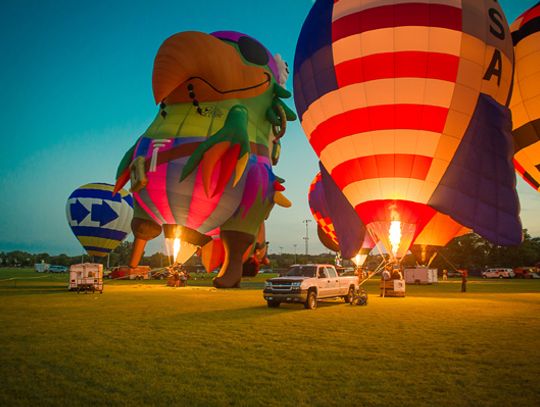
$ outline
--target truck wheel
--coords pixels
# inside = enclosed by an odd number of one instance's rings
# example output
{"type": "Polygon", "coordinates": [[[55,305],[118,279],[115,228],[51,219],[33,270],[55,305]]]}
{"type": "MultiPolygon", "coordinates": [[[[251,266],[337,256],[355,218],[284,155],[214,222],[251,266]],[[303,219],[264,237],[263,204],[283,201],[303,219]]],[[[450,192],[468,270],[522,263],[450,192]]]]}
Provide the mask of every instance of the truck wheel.
{"type": "Polygon", "coordinates": [[[304,306],[306,309],[310,309],[312,310],[317,308],[317,295],[315,291],[313,290],[308,293],[308,296],[304,305],[304,306]]]}
{"type": "Polygon", "coordinates": [[[354,288],[351,286],[348,291],[347,295],[343,297],[345,303],[350,303],[353,301],[354,297],[354,288]]]}
{"type": "Polygon", "coordinates": [[[278,308],[280,306],[280,302],[279,301],[269,300],[267,302],[269,308],[278,308]]]}
{"type": "Polygon", "coordinates": [[[499,275],[499,277],[497,278],[502,279],[503,277],[503,275],[499,275]]]}

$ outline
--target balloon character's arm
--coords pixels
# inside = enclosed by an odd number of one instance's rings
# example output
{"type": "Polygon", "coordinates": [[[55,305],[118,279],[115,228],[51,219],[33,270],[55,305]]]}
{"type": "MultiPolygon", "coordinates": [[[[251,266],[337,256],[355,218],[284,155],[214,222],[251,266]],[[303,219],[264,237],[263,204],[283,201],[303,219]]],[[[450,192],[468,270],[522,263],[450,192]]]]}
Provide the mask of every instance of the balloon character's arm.
{"type": "Polygon", "coordinates": [[[267,119],[272,125],[276,139],[279,139],[285,132],[287,121],[293,121],[297,119],[296,114],[286,105],[282,99],[291,97],[291,93],[280,85],[276,83],[274,85],[274,97],[271,106],[267,109],[266,114],[267,119]]]}
{"type": "Polygon", "coordinates": [[[297,119],[296,115],[284,102],[281,98],[289,98],[292,94],[277,83],[274,86],[274,97],[271,106],[267,109],[266,114],[267,119],[271,124],[274,137],[271,155],[272,164],[277,166],[281,150],[281,144],[280,140],[286,131],[287,121],[293,121],[297,119]]]}
{"type": "Polygon", "coordinates": [[[250,151],[250,144],[247,131],[248,119],[248,109],[240,104],[236,104],[229,111],[223,127],[205,141],[199,145],[189,159],[181,174],[180,182],[186,178],[200,165],[202,173],[204,189],[208,197],[212,197],[223,191],[235,170],[233,187],[239,182],[246,168],[250,151]],[[217,182],[213,182],[215,169],[219,169],[217,182]],[[221,167],[217,166],[217,162],[221,162],[221,167]]]}
{"type": "Polygon", "coordinates": [[[124,155],[118,167],[116,177],[116,182],[114,190],[113,195],[117,193],[127,182],[130,178],[130,165],[132,161],[133,155],[136,145],[135,143],[124,155]]]}

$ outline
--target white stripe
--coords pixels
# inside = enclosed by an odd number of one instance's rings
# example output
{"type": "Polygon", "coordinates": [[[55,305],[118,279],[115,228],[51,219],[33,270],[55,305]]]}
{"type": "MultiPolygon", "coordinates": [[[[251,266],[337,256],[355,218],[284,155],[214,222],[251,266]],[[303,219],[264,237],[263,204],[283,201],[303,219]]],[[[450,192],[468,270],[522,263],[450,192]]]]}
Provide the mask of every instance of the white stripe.
{"type": "Polygon", "coordinates": [[[405,26],[407,27],[384,28],[368,31],[343,38],[332,44],[334,64],[337,65],[346,61],[381,53],[389,53],[407,51],[414,51],[433,52],[459,56],[461,49],[461,42],[463,33],[458,31],[437,27],[405,26]]]}
{"type": "Polygon", "coordinates": [[[369,179],[353,182],[343,188],[343,193],[354,207],[359,204],[370,201],[377,200],[405,200],[422,203],[427,203],[436,185],[422,180],[407,178],[376,178],[374,179],[369,179]]]}
{"type": "Polygon", "coordinates": [[[450,106],[455,86],[455,83],[436,79],[416,78],[389,78],[353,84],[325,94],[311,104],[302,117],[302,125],[309,140],[313,131],[323,122],[337,115],[348,111],[372,106],[402,104],[412,104],[438,106],[448,108],[450,106]]]}
{"type": "Polygon", "coordinates": [[[372,131],[353,135],[341,138],[327,145],[322,151],[320,155],[320,159],[324,164],[326,169],[330,172],[341,163],[357,158],[385,154],[407,154],[418,155],[428,157],[434,157],[441,135],[438,133],[420,130],[414,130],[396,129],[394,130],[386,130],[372,131]]]}

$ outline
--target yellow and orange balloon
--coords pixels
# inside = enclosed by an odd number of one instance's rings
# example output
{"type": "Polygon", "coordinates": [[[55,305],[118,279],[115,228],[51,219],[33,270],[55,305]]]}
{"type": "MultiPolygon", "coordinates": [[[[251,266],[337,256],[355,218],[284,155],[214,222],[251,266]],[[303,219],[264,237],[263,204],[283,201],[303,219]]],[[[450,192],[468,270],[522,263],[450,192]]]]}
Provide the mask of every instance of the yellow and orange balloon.
{"type": "Polygon", "coordinates": [[[517,172],[536,190],[540,190],[540,3],[539,3],[518,17],[510,27],[515,50],[515,68],[513,92],[510,107],[512,111],[514,142],[515,140],[515,154],[514,159],[517,172]]]}

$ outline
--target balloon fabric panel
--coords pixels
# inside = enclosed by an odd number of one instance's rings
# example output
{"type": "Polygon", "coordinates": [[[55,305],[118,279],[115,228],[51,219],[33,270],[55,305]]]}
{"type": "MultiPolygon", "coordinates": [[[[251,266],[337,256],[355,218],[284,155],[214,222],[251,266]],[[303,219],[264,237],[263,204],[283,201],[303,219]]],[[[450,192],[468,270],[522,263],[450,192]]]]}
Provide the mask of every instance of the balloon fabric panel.
{"type": "Polygon", "coordinates": [[[309,206],[312,214],[318,226],[318,236],[324,246],[331,250],[339,251],[339,243],[329,211],[326,202],[324,187],[323,187],[320,173],[318,173],[312,182],[309,189],[308,198],[309,206]]]}
{"type": "Polygon", "coordinates": [[[512,111],[515,152],[514,159],[517,172],[536,190],[540,190],[540,4],[537,4],[517,18],[511,27],[515,53],[515,65],[514,88],[510,106],[512,111]]]}

